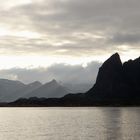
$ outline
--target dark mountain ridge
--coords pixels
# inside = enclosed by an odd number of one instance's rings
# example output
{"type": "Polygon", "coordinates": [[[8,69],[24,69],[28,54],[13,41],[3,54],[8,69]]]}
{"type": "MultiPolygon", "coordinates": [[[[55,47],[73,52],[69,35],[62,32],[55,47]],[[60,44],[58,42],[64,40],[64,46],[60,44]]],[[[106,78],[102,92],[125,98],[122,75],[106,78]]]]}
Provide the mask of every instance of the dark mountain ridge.
{"type": "MultiPolygon", "coordinates": [[[[138,95],[135,90],[136,89],[131,83],[128,79],[129,79],[128,74],[125,72],[127,71],[125,65],[129,62],[125,62],[123,65],[120,59],[120,57],[118,53],[114,53],[108,60],[106,60],[100,68],[98,73],[96,82],[95,84],[86,94],[87,97],[93,99],[95,103],[96,102],[100,102],[113,103],[119,104],[121,102],[129,102],[133,101],[133,98],[138,97],[138,95]]],[[[135,64],[135,60],[131,62],[135,64]]],[[[139,66],[140,64],[140,63],[138,64],[139,66]]],[[[132,67],[128,68],[131,69],[131,68],[132,67]]]]}

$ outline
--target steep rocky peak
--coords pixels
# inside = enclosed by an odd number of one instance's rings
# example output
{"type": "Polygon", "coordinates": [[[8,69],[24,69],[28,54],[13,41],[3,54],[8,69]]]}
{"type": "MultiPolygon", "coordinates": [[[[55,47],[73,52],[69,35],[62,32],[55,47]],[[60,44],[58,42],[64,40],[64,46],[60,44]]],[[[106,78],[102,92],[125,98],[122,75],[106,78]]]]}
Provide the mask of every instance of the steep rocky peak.
{"type": "Polygon", "coordinates": [[[106,60],[100,68],[98,73],[96,81],[96,85],[106,85],[108,83],[113,83],[115,81],[120,81],[123,73],[123,68],[122,63],[120,57],[118,53],[114,53],[116,54],[113,54],[110,58],[106,60]]]}
{"type": "Polygon", "coordinates": [[[122,63],[120,57],[118,53],[116,53],[114,54],[103,63],[102,67],[110,65],[113,66],[122,66],[122,63]]]}

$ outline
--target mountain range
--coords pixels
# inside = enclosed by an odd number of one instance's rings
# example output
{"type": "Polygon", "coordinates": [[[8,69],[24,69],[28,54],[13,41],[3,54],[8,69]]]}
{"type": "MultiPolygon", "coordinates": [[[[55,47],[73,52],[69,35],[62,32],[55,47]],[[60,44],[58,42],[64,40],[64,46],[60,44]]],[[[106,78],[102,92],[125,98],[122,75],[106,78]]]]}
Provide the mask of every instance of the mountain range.
{"type": "Polygon", "coordinates": [[[40,85],[40,87],[35,90],[34,90],[28,94],[24,94],[27,95],[24,97],[33,97],[31,98],[25,99],[27,98],[21,98],[17,100],[6,105],[11,106],[139,106],[140,104],[140,57],[134,60],[130,60],[126,62],[122,63],[120,57],[118,53],[115,53],[109,58],[105,61],[99,69],[96,81],[94,85],[86,92],[84,93],[71,94],[67,94],[62,97],[58,98],[47,98],[43,96],[50,87],[51,91],[54,86],[51,85],[57,85],[59,90],[55,89],[52,90],[56,91],[57,95],[62,95],[61,92],[65,91],[65,89],[60,88],[55,80],[46,85],[40,85]],[[37,98],[40,97],[42,98],[37,98]]]}
{"type": "Polygon", "coordinates": [[[48,98],[53,97],[61,97],[65,95],[69,92],[69,90],[61,85],[55,80],[53,80],[47,83],[43,84],[37,81],[34,82],[29,84],[25,84],[19,81],[10,80],[4,79],[0,79],[0,102],[11,102],[20,98],[24,98],[37,97],[39,98],[40,97],[48,98]]]}

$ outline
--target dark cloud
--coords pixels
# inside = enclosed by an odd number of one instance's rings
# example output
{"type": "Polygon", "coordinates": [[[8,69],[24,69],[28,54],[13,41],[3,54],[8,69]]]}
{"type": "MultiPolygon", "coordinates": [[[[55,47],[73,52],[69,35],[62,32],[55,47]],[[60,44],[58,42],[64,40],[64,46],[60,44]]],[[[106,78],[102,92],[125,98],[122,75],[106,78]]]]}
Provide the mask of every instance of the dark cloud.
{"type": "Polygon", "coordinates": [[[114,34],[114,35],[109,41],[115,44],[121,45],[125,44],[123,45],[133,45],[131,46],[135,45],[139,45],[140,43],[140,33],[138,32],[139,33],[135,32],[131,32],[121,33],[122,32],[118,33],[114,34]]]}
{"type": "Polygon", "coordinates": [[[42,36],[39,38],[26,38],[26,36],[23,36],[21,41],[18,36],[14,36],[14,40],[11,33],[9,39],[7,43],[7,37],[3,38],[0,42],[1,46],[9,49],[12,53],[16,50],[18,50],[18,53],[28,53],[32,52],[36,53],[40,52],[44,53],[51,52],[55,53],[59,55],[80,55],[93,55],[99,52],[105,52],[103,53],[111,52],[115,50],[122,51],[121,49],[118,49],[118,45],[126,44],[130,46],[138,49],[140,30],[139,32],[140,18],[140,2],[137,0],[119,0],[115,1],[109,0],[61,0],[52,0],[54,1],[46,0],[41,0],[37,1],[33,1],[30,3],[26,3],[12,7],[6,10],[2,9],[0,15],[2,25],[3,24],[9,29],[13,29],[13,32],[17,31],[26,30],[40,34],[42,36]],[[64,49],[67,51],[61,53],[58,51],[64,49]],[[63,43],[68,42],[70,43],[63,43]]]}

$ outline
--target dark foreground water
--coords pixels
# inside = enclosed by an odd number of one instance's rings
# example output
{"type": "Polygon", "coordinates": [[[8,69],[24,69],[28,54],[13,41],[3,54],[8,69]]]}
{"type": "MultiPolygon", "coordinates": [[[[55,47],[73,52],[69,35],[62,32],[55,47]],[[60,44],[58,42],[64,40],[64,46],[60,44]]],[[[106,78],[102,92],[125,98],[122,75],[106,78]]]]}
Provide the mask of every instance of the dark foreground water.
{"type": "Polygon", "coordinates": [[[92,108],[0,108],[0,140],[140,140],[140,108],[116,108],[94,107],[92,108]]]}

